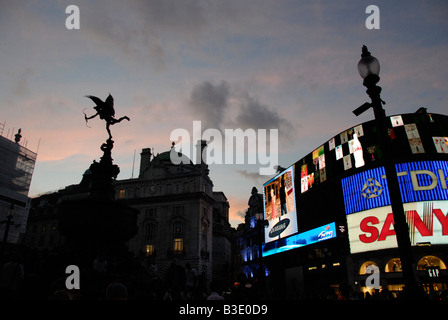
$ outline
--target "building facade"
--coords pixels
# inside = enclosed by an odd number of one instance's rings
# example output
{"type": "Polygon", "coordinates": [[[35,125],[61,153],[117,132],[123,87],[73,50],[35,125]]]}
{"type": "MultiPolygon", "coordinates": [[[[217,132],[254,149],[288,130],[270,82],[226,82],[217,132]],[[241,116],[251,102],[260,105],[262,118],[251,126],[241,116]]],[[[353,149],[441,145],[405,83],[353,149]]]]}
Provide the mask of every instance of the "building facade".
{"type": "MultiPolygon", "coordinates": [[[[0,234],[0,240],[5,240],[10,243],[17,243],[19,239],[20,234],[25,232],[30,205],[31,200],[28,195],[37,155],[38,154],[28,149],[20,143],[22,137],[20,128],[15,136],[15,141],[10,140],[0,135],[0,219],[1,223],[0,234]]],[[[1,130],[3,133],[4,124],[2,124],[1,130]]]]}
{"type": "MultiPolygon", "coordinates": [[[[170,152],[174,152],[174,145],[171,150],[157,155],[152,155],[151,148],[142,149],[139,174],[138,178],[117,181],[115,185],[117,199],[139,211],[138,222],[138,234],[128,242],[129,249],[136,255],[146,256],[152,258],[156,265],[159,273],[163,275],[170,265],[174,262],[183,266],[188,264],[197,271],[199,278],[205,283],[209,283],[212,279],[227,282],[225,275],[229,273],[230,257],[230,225],[228,221],[228,214],[229,204],[223,192],[213,192],[213,183],[209,176],[209,168],[203,160],[196,164],[183,155],[178,154],[183,160],[181,164],[176,165],[171,162],[170,152]]],[[[207,145],[203,141],[201,147],[197,149],[203,151],[207,145]]]]}
{"type": "Polygon", "coordinates": [[[233,258],[234,268],[234,279],[238,279],[243,276],[250,281],[256,278],[260,278],[260,271],[264,269],[259,266],[263,265],[262,256],[260,253],[260,244],[264,241],[263,239],[264,227],[261,225],[262,221],[257,221],[257,213],[263,213],[263,195],[259,193],[256,187],[253,187],[248,202],[248,208],[245,215],[245,222],[238,225],[238,226],[234,233],[234,254],[233,258]]]}

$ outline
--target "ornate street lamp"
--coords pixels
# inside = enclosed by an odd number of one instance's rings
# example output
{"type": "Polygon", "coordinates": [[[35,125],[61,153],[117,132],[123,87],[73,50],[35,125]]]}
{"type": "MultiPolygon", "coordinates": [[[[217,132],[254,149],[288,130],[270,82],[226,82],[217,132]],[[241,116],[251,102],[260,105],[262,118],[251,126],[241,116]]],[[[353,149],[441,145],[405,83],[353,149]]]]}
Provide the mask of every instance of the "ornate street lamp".
{"type": "Polygon", "coordinates": [[[397,174],[393,160],[391,156],[388,134],[386,123],[386,116],[385,111],[382,106],[386,103],[380,97],[382,88],[376,85],[380,79],[379,75],[380,69],[379,61],[371,55],[365,44],[362,48],[361,60],[358,63],[358,72],[364,80],[363,85],[367,88],[366,92],[371,99],[371,103],[366,103],[352,112],[357,116],[371,107],[373,108],[375,117],[380,146],[383,151],[384,165],[389,191],[394,220],[394,228],[396,235],[400,258],[402,264],[403,278],[405,285],[405,291],[412,298],[417,297],[418,291],[418,283],[415,264],[413,257],[408,228],[403,207],[397,174]]]}
{"type": "Polygon", "coordinates": [[[379,82],[379,77],[378,77],[380,70],[380,66],[379,62],[375,57],[371,56],[371,54],[368,50],[365,44],[362,48],[362,52],[361,59],[358,63],[358,71],[361,77],[364,79],[369,76],[373,76],[373,78],[377,78],[378,79],[375,83],[379,82]]]}

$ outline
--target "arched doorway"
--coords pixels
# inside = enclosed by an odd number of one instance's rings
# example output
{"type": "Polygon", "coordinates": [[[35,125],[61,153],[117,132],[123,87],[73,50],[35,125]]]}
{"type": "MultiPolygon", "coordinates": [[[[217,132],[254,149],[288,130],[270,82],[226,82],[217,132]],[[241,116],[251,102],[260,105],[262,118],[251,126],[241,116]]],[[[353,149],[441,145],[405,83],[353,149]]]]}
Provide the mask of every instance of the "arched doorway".
{"type": "Polygon", "coordinates": [[[384,267],[385,276],[387,280],[387,288],[392,294],[396,295],[403,290],[404,284],[402,276],[402,266],[400,258],[390,258],[386,263],[384,267]]]}
{"type": "Polygon", "coordinates": [[[367,287],[366,284],[366,280],[371,273],[379,271],[379,268],[376,262],[368,260],[370,261],[367,261],[363,262],[359,268],[359,276],[363,276],[360,279],[360,285],[359,289],[363,296],[363,298],[367,299],[372,295],[375,293],[375,289],[372,287],[367,287]]]}
{"type": "Polygon", "coordinates": [[[402,272],[402,268],[401,261],[399,258],[392,258],[386,263],[385,267],[385,271],[386,273],[395,272],[402,272]]]}
{"type": "Polygon", "coordinates": [[[447,269],[446,265],[444,261],[438,257],[434,255],[428,255],[423,257],[418,261],[417,265],[417,269],[421,275],[422,283],[423,288],[427,294],[432,294],[436,295],[443,290],[447,290],[447,285],[442,281],[442,277],[441,270],[445,270],[447,269]]]}

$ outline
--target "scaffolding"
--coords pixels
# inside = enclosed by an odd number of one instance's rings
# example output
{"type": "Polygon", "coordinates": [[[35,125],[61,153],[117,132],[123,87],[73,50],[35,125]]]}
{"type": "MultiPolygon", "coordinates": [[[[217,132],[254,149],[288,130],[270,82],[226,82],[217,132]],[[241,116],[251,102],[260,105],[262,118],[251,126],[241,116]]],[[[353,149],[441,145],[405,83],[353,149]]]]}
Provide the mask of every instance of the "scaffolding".
{"type": "MultiPolygon", "coordinates": [[[[25,232],[30,202],[28,195],[29,190],[37,156],[37,153],[32,151],[21,145],[3,136],[3,132],[5,128],[6,123],[0,123],[0,217],[0,221],[4,221],[11,209],[14,210],[13,224],[9,231],[8,238],[8,242],[14,243],[18,241],[19,233],[25,232]]],[[[0,232],[0,236],[3,237],[3,228],[0,232]]]]}

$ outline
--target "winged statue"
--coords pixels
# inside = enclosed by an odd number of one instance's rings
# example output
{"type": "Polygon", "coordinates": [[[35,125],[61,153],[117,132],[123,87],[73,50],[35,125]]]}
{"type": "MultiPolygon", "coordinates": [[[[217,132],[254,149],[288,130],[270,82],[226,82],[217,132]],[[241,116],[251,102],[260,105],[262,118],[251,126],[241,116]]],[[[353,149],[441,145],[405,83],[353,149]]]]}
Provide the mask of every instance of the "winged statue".
{"type": "Polygon", "coordinates": [[[106,129],[109,135],[109,139],[113,139],[110,130],[110,126],[120,122],[125,119],[130,121],[129,117],[125,116],[118,119],[115,119],[114,100],[110,92],[109,95],[104,102],[99,98],[94,96],[88,95],[86,97],[91,99],[96,105],[94,108],[97,112],[93,116],[89,117],[85,114],[86,123],[91,119],[92,119],[99,115],[101,120],[102,119],[106,121],[106,129]]]}

